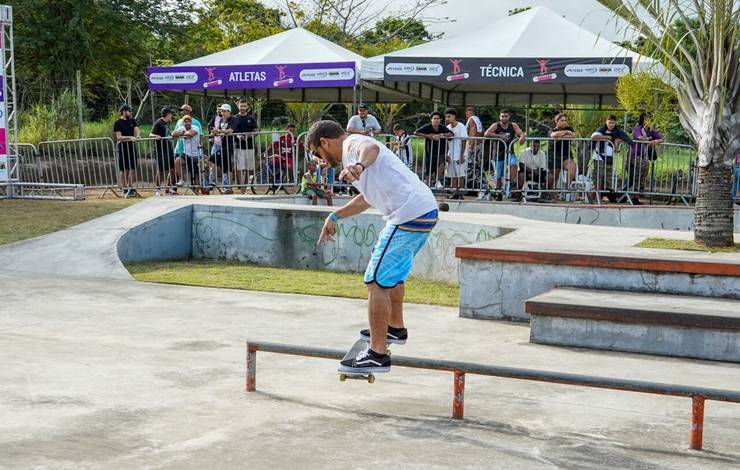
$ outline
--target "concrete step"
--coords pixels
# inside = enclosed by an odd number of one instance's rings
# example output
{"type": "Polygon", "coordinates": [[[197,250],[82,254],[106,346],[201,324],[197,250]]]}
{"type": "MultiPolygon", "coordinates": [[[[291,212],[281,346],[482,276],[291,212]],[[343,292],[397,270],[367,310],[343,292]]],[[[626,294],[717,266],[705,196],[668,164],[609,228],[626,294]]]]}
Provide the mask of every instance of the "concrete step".
{"type": "Polygon", "coordinates": [[[555,288],[543,294],[527,299],[524,310],[531,316],[530,331],[530,341],[535,343],[664,355],[668,356],[740,362],[740,300],[620,291],[570,288],[555,288]]]}

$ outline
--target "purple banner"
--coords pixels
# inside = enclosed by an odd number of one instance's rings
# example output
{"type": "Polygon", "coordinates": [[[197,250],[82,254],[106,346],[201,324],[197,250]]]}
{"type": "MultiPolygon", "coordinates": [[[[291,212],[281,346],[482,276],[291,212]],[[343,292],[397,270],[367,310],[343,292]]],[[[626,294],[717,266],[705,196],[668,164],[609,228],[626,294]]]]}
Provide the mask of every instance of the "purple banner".
{"type": "Polygon", "coordinates": [[[149,85],[152,90],[227,90],[283,88],[334,87],[353,87],[356,82],[355,62],[338,62],[331,63],[236,66],[191,66],[149,67],[147,71],[149,85]]]}

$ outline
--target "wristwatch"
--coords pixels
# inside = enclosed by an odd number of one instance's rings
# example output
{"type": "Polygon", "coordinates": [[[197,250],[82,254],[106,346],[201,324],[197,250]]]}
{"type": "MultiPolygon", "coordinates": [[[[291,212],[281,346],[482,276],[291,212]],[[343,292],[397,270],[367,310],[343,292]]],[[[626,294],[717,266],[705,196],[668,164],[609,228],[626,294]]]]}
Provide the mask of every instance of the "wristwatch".
{"type": "Polygon", "coordinates": [[[339,219],[335,213],[331,213],[328,217],[329,219],[335,223],[337,223],[339,219]]]}

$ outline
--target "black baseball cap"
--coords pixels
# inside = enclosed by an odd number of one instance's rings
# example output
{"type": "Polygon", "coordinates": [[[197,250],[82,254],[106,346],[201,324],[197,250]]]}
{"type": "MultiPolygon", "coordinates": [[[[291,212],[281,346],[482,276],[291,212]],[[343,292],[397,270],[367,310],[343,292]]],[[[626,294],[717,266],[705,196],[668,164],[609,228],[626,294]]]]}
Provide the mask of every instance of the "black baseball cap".
{"type": "Polygon", "coordinates": [[[127,111],[131,112],[132,110],[131,106],[127,104],[122,104],[119,109],[119,113],[124,113],[122,112],[127,111]]]}
{"type": "Polygon", "coordinates": [[[168,114],[174,114],[174,111],[169,107],[166,106],[162,108],[160,114],[163,118],[165,116],[168,114]]]}
{"type": "Polygon", "coordinates": [[[364,103],[360,103],[362,104],[359,104],[357,109],[359,110],[360,109],[367,109],[365,110],[369,109],[367,105],[364,103]]]}

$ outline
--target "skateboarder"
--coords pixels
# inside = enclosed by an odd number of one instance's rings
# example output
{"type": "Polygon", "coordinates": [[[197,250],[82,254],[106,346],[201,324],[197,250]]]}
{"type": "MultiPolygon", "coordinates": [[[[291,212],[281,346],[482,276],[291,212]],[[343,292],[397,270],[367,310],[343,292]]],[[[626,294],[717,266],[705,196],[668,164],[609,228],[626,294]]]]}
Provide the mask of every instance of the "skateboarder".
{"type": "Polygon", "coordinates": [[[352,374],[390,372],[391,358],[387,351],[387,343],[404,344],[408,337],[403,318],[404,283],[412,270],[414,257],[426,242],[438,219],[437,203],[430,189],[387,148],[371,137],[357,134],[346,136],[343,129],[333,121],[324,120],[312,124],[306,140],[315,155],[333,165],[341,163],[343,168],[339,178],[352,184],[360,193],[347,204],[330,214],[326,219],[318,243],[331,239],[336,233],[339,220],[359,214],[372,207],[382,214],[387,223],[375,246],[364,276],[364,281],[368,289],[369,330],[361,330],[360,335],[370,343],[370,347],[355,357],[339,363],[338,371],[352,374]]]}

